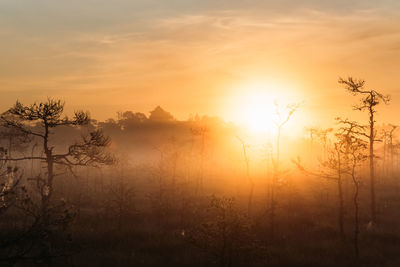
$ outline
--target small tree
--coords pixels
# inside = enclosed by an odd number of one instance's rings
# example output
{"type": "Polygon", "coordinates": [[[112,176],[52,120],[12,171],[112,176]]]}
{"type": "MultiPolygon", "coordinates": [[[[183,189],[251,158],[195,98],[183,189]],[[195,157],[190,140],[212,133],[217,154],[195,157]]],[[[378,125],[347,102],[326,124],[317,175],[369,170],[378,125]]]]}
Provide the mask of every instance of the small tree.
{"type": "Polygon", "coordinates": [[[199,165],[199,172],[198,177],[196,183],[195,194],[197,195],[199,192],[202,193],[203,189],[204,169],[206,153],[206,140],[210,131],[209,127],[199,125],[201,126],[191,128],[191,133],[194,139],[197,135],[200,139],[200,149],[199,154],[200,160],[199,165]]]}
{"type": "Polygon", "coordinates": [[[87,125],[90,119],[88,113],[80,111],[75,112],[75,116],[71,119],[62,116],[64,108],[64,104],[59,100],[48,99],[47,102],[36,103],[26,106],[17,101],[15,105],[2,115],[1,119],[5,127],[14,128],[25,134],[38,138],[42,141],[44,156],[36,156],[16,158],[8,158],[8,160],[13,161],[36,159],[46,163],[47,171],[46,179],[42,180],[43,184],[42,189],[42,201],[43,207],[47,207],[52,196],[53,192],[53,183],[55,175],[54,168],[55,165],[65,166],[71,170],[72,166],[95,166],[98,164],[110,164],[114,162],[113,158],[102,150],[105,147],[110,143],[110,139],[102,134],[102,132],[97,130],[82,138],[81,142],[77,142],[69,146],[66,153],[54,154],[54,147],[50,143],[50,136],[54,128],[67,125],[74,126],[87,125]],[[38,122],[43,131],[37,131],[31,128],[31,122],[38,122]]]}
{"type": "MultiPolygon", "coordinates": [[[[4,127],[14,129],[31,137],[39,141],[42,145],[43,150],[40,154],[29,156],[11,158],[7,158],[8,161],[38,160],[44,164],[47,171],[43,178],[40,174],[35,178],[39,193],[40,202],[38,210],[38,214],[35,215],[37,219],[35,223],[40,229],[48,230],[52,224],[52,216],[56,206],[52,207],[51,202],[54,190],[54,179],[56,176],[55,166],[62,166],[67,168],[72,172],[72,166],[97,166],[100,164],[111,164],[115,161],[112,156],[103,149],[110,143],[110,139],[104,136],[101,131],[97,130],[91,132],[80,141],[70,145],[65,153],[55,153],[55,148],[52,142],[52,134],[54,134],[54,129],[61,126],[80,126],[88,124],[89,120],[88,113],[80,111],[75,112],[74,117],[70,118],[63,116],[64,103],[59,100],[54,100],[49,98],[46,102],[35,103],[30,105],[24,105],[17,101],[15,105],[0,116],[4,127]]],[[[44,248],[42,255],[47,261],[47,265],[51,264],[48,245],[44,248]]]]}
{"type": "Polygon", "coordinates": [[[330,176],[326,175],[322,175],[322,177],[331,179],[337,181],[338,197],[338,220],[339,230],[342,242],[344,242],[345,238],[344,223],[344,207],[343,184],[344,173],[346,169],[343,152],[346,142],[346,138],[341,132],[334,134],[337,139],[334,143],[331,149],[327,149],[325,141],[324,147],[324,151],[328,150],[328,155],[327,160],[323,161],[323,166],[336,172],[336,178],[335,175],[330,176]]]}
{"type": "Polygon", "coordinates": [[[329,152],[327,161],[324,161],[322,165],[328,169],[336,172],[335,174],[327,173],[323,171],[317,172],[308,171],[302,166],[300,158],[293,160],[300,170],[308,174],[337,182],[338,188],[338,219],[339,231],[343,242],[345,240],[344,221],[344,210],[343,183],[344,176],[349,176],[352,180],[354,187],[353,204],[354,202],[354,243],[355,253],[358,258],[359,253],[358,238],[360,230],[359,223],[359,180],[356,171],[357,167],[366,159],[365,152],[367,145],[360,137],[363,133],[364,127],[352,121],[336,118],[341,126],[335,134],[336,141],[333,145],[333,149],[328,150],[329,152]]]}
{"type": "Polygon", "coordinates": [[[359,137],[362,132],[364,128],[355,122],[346,120],[340,120],[340,123],[344,126],[340,128],[341,134],[340,138],[343,145],[343,152],[346,163],[348,172],[353,182],[354,188],[353,202],[354,206],[354,246],[355,254],[358,259],[359,255],[359,235],[360,231],[359,222],[359,181],[357,176],[356,169],[367,157],[364,153],[367,147],[367,143],[359,137]]]}
{"type": "Polygon", "coordinates": [[[270,186],[270,208],[269,212],[270,228],[270,238],[273,239],[275,228],[276,202],[276,188],[278,180],[280,173],[280,150],[281,136],[283,127],[287,124],[294,113],[299,107],[299,104],[290,104],[286,106],[287,113],[283,115],[280,110],[277,102],[275,102],[276,109],[275,113],[277,117],[275,124],[277,128],[276,145],[276,149],[275,154],[276,155],[272,156],[273,174],[270,186]]]}
{"type": "Polygon", "coordinates": [[[309,175],[315,176],[319,178],[323,178],[330,181],[334,181],[337,185],[338,207],[338,223],[339,231],[342,242],[346,241],[345,240],[344,221],[344,202],[343,185],[344,175],[346,171],[346,166],[343,153],[343,148],[345,144],[344,136],[341,132],[337,132],[335,136],[337,140],[330,146],[326,147],[327,155],[326,160],[321,161],[321,165],[327,170],[321,170],[317,172],[311,171],[305,169],[301,162],[301,158],[299,156],[296,160],[292,160],[293,163],[296,164],[299,170],[309,175]]]}
{"type": "Polygon", "coordinates": [[[388,95],[384,95],[374,90],[368,90],[364,89],[365,81],[363,80],[358,80],[351,77],[345,79],[340,78],[339,83],[344,85],[346,89],[355,95],[361,95],[366,96],[361,99],[361,104],[354,106],[354,109],[361,111],[367,110],[369,115],[369,134],[362,134],[369,139],[369,158],[370,180],[370,200],[371,222],[375,224],[377,220],[376,207],[375,183],[374,162],[374,143],[378,140],[376,139],[375,120],[376,106],[382,102],[388,104],[390,98],[388,95]]]}
{"type": "Polygon", "coordinates": [[[238,136],[236,136],[242,147],[243,158],[245,163],[246,171],[246,176],[249,187],[248,206],[248,215],[250,218],[251,214],[252,206],[254,190],[254,182],[251,176],[250,175],[249,160],[250,162],[247,152],[247,146],[248,146],[244,140],[238,136]]]}
{"type": "Polygon", "coordinates": [[[393,174],[393,166],[394,152],[394,148],[393,139],[395,130],[399,127],[396,125],[390,124],[387,126],[391,128],[389,129],[382,129],[382,138],[384,143],[383,162],[383,167],[386,174],[387,174],[390,169],[391,174],[393,174]],[[389,161],[390,163],[388,168],[387,160],[388,156],[387,155],[389,152],[389,161]]]}

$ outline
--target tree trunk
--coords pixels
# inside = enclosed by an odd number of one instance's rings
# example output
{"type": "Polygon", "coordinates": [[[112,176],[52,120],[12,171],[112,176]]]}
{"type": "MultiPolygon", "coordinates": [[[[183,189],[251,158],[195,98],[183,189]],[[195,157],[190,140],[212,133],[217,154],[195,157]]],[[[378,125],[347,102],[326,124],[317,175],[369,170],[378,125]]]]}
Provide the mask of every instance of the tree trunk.
{"type": "Polygon", "coordinates": [[[352,172],[352,177],[355,189],[353,200],[354,204],[354,244],[355,254],[358,259],[359,256],[359,246],[358,242],[359,232],[359,209],[358,198],[359,188],[358,183],[355,176],[355,163],[353,163],[352,172]]]}
{"type": "Polygon", "coordinates": [[[270,205],[270,239],[272,240],[274,239],[275,229],[276,203],[275,199],[276,189],[276,185],[278,178],[279,174],[280,148],[281,126],[279,126],[278,129],[276,144],[276,157],[274,161],[273,162],[273,175],[271,183],[270,205]]]}
{"type": "Polygon", "coordinates": [[[254,190],[254,182],[250,175],[249,163],[249,159],[247,155],[246,146],[245,142],[241,139],[238,136],[239,141],[241,142],[243,154],[244,159],[246,167],[246,176],[249,188],[248,205],[248,216],[250,217],[251,215],[252,205],[254,190]]]}
{"type": "Polygon", "coordinates": [[[370,183],[370,199],[371,219],[372,223],[377,223],[376,206],[375,185],[374,163],[374,137],[375,139],[374,132],[374,113],[373,108],[371,105],[369,110],[370,114],[370,124],[369,145],[369,151],[370,183]]]}
{"type": "Polygon", "coordinates": [[[53,182],[54,174],[53,169],[54,161],[53,163],[52,149],[48,147],[49,127],[45,120],[45,133],[43,138],[43,142],[44,150],[46,156],[47,172],[47,178],[41,192],[42,208],[43,231],[45,232],[42,242],[42,251],[41,251],[45,266],[52,266],[51,251],[51,244],[48,239],[48,235],[50,231],[51,220],[49,211],[50,201],[52,196],[53,186],[53,182]]]}
{"type": "Polygon", "coordinates": [[[344,221],[344,204],[343,195],[342,180],[341,167],[341,163],[340,152],[338,152],[338,192],[339,210],[338,219],[340,235],[343,243],[345,241],[344,224],[343,219],[344,221]]]}

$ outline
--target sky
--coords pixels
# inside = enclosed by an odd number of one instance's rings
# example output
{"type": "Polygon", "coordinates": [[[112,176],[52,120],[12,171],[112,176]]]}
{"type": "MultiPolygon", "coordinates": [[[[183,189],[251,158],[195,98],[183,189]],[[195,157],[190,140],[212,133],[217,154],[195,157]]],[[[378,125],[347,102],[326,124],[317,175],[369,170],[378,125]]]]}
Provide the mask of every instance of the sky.
{"type": "MultiPolygon", "coordinates": [[[[302,102],[299,116],[307,124],[313,125],[331,121],[338,116],[352,116],[351,105],[357,103],[357,98],[345,91],[337,82],[339,77],[352,76],[365,79],[368,87],[392,96],[391,106],[379,108],[380,121],[396,123],[400,97],[400,1],[393,0],[313,1],[286,0],[282,1],[220,0],[158,0],[67,0],[0,0],[0,110],[6,110],[18,99],[24,103],[44,100],[48,97],[61,98],[66,102],[67,111],[79,109],[89,110],[93,117],[101,120],[116,116],[116,112],[129,110],[147,113],[159,104],[179,119],[185,119],[194,113],[220,116],[228,120],[235,120],[235,108],[240,108],[240,102],[261,88],[254,89],[254,84],[263,84],[272,97],[282,102],[302,102]]],[[[364,118],[359,114],[355,114],[355,118],[364,118]]]]}

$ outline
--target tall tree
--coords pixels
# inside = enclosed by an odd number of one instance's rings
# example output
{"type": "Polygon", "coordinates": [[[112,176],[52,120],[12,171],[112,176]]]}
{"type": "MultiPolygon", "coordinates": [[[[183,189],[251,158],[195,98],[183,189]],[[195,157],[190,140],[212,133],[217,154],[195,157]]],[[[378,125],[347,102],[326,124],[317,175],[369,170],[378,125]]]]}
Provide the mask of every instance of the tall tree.
{"type": "Polygon", "coordinates": [[[254,182],[251,176],[250,177],[249,160],[250,162],[247,152],[247,145],[245,141],[241,138],[238,136],[236,136],[242,147],[243,157],[246,169],[246,176],[249,187],[248,209],[248,215],[250,218],[251,214],[252,204],[253,200],[254,188],[254,182]]]}
{"type": "Polygon", "coordinates": [[[362,95],[363,97],[360,104],[353,107],[356,110],[362,111],[366,110],[369,115],[369,133],[363,135],[368,138],[369,142],[369,158],[370,180],[370,201],[371,223],[377,223],[376,200],[375,182],[374,159],[374,143],[378,140],[376,139],[377,133],[375,126],[375,120],[376,106],[382,102],[388,104],[391,98],[387,95],[384,95],[374,90],[364,88],[365,81],[352,78],[351,76],[346,79],[340,78],[339,83],[344,85],[344,87],[354,95],[362,95]]]}
{"type": "Polygon", "coordinates": [[[286,106],[286,111],[283,115],[276,100],[274,104],[276,108],[275,112],[276,118],[275,124],[277,129],[276,144],[276,150],[271,159],[272,160],[273,172],[269,190],[270,206],[269,214],[270,226],[270,238],[273,239],[275,230],[275,220],[277,204],[276,195],[276,189],[280,173],[280,152],[281,136],[283,127],[288,123],[295,111],[299,108],[300,104],[290,104],[286,106]]]}

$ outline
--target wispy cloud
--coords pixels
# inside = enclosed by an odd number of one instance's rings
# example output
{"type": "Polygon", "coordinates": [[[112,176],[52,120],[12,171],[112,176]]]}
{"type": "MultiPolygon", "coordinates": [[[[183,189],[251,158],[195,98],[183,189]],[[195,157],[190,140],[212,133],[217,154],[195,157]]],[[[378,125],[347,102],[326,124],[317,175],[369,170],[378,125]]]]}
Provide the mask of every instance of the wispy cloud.
{"type": "MultiPolygon", "coordinates": [[[[372,75],[379,65],[395,69],[394,62],[400,60],[399,10],[377,5],[370,1],[357,1],[347,4],[343,1],[336,6],[320,1],[283,1],[279,5],[270,1],[250,3],[243,7],[243,1],[204,1],[196,6],[174,0],[172,6],[162,5],[152,9],[147,1],[126,1],[120,5],[102,1],[105,6],[90,7],[82,2],[82,11],[76,7],[77,3],[63,4],[50,3],[46,0],[42,11],[30,12],[29,8],[15,7],[11,1],[6,0],[8,4],[7,9],[12,12],[0,19],[0,34],[5,36],[0,44],[0,90],[32,91],[32,95],[40,88],[47,90],[65,90],[73,96],[78,92],[93,92],[93,102],[98,101],[110,90],[122,93],[114,97],[117,103],[127,103],[127,95],[151,99],[155,102],[180,100],[167,100],[172,92],[177,92],[187,100],[193,95],[191,89],[201,93],[201,97],[196,96],[198,102],[205,103],[228,83],[255,73],[259,75],[285,75],[294,79],[309,79],[317,86],[322,85],[329,76],[334,80],[343,71],[372,75]]],[[[309,92],[320,93],[315,87],[309,92]]]]}

